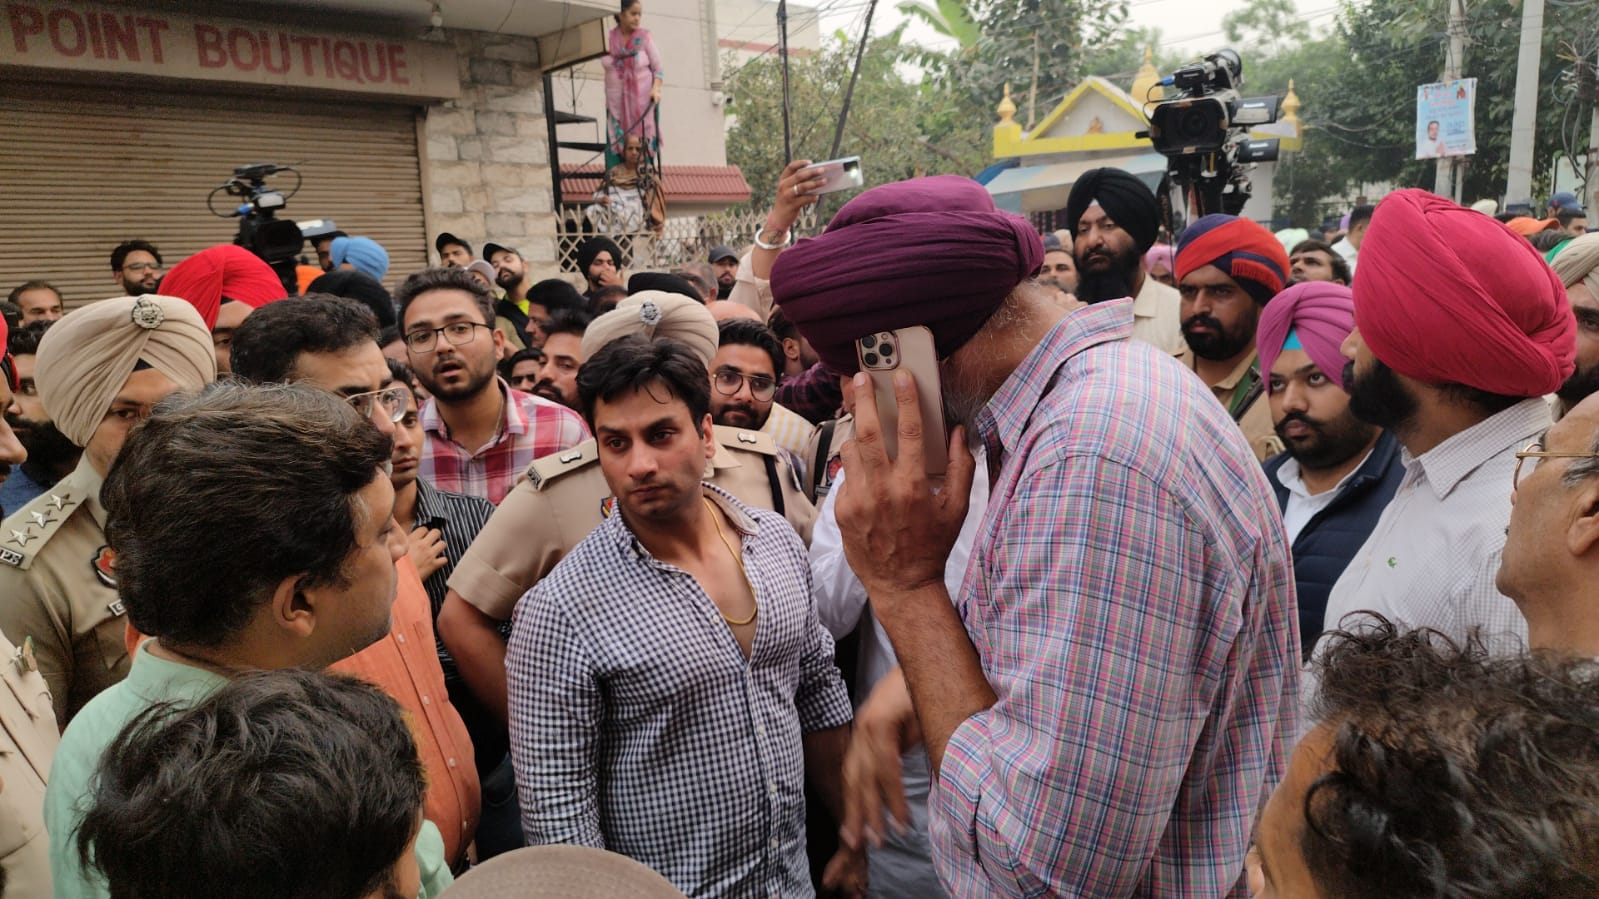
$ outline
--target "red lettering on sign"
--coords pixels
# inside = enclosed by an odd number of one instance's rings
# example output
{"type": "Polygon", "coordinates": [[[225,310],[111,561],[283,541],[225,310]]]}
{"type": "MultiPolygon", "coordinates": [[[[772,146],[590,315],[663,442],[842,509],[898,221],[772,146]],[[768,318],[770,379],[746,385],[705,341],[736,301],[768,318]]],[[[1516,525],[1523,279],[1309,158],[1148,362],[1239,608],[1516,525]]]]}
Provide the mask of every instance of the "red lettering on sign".
{"type": "Polygon", "coordinates": [[[274,41],[263,32],[261,49],[263,67],[267,72],[280,75],[288,72],[290,65],[290,58],[289,39],[287,34],[279,32],[276,36],[277,57],[273,55],[274,41]]]}
{"type": "Polygon", "coordinates": [[[243,28],[234,28],[229,30],[227,37],[227,48],[234,67],[242,71],[253,71],[260,66],[260,54],[255,34],[243,28]]]}
{"type": "Polygon", "coordinates": [[[313,37],[295,36],[289,38],[300,50],[305,76],[310,77],[314,75],[314,63],[312,52],[317,43],[317,39],[313,37]]]}
{"type": "Polygon", "coordinates": [[[196,24],[194,30],[199,64],[206,68],[220,68],[227,64],[227,53],[223,46],[223,34],[219,28],[203,24],[196,24]]]}
{"type": "Polygon", "coordinates": [[[405,47],[397,44],[387,44],[387,51],[392,82],[398,85],[410,85],[409,77],[401,74],[408,64],[404,57],[405,47]]]}
{"type": "Polygon", "coordinates": [[[99,16],[90,12],[86,17],[86,22],[93,54],[95,58],[100,59],[105,58],[106,53],[100,26],[99,16]]]}
{"type": "Polygon", "coordinates": [[[360,70],[355,46],[348,41],[340,40],[333,45],[333,54],[335,69],[340,78],[358,83],[362,82],[360,70]]]}
{"type": "Polygon", "coordinates": [[[110,59],[118,59],[120,54],[130,60],[137,61],[141,58],[139,43],[132,15],[119,17],[108,13],[103,15],[103,26],[107,53],[110,59]]]}
{"type": "Polygon", "coordinates": [[[369,82],[376,82],[380,83],[387,80],[388,74],[387,57],[381,46],[376,47],[364,42],[359,47],[362,76],[369,82]]]}
{"type": "Polygon", "coordinates": [[[62,55],[74,57],[83,55],[87,48],[87,37],[83,20],[71,9],[59,9],[51,11],[47,17],[47,30],[54,49],[62,55]],[[69,44],[65,42],[62,25],[63,21],[70,24],[73,43],[69,44]]]}
{"type": "Polygon", "coordinates": [[[36,36],[44,33],[44,17],[37,8],[18,4],[8,4],[8,14],[15,48],[18,53],[27,53],[27,39],[32,36],[36,36]]]}
{"type": "Polygon", "coordinates": [[[164,58],[161,40],[161,32],[168,30],[170,27],[167,21],[145,17],[140,17],[136,22],[137,27],[144,29],[150,42],[152,62],[159,64],[164,63],[164,58]]]}

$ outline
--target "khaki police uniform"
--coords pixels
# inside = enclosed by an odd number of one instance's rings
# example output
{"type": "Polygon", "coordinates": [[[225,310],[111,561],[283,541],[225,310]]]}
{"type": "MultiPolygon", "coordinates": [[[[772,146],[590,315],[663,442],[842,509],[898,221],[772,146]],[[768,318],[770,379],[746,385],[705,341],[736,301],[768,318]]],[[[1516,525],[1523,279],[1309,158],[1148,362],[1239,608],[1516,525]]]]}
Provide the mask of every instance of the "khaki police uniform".
{"type": "Polygon", "coordinates": [[[43,810],[48,772],[59,738],[51,695],[43,677],[38,671],[31,642],[19,648],[0,636],[0,724],[0,865],[6,876],[5,896],[47,897],[52,894],[48,846],[43,810]]]}
{"type": "Polygon", "coordinates": [[[829,492],[841,466],[841,450],[844,444],[854,438],[853,416],[847,413],[838,418],[822,423],[813,433],[808,441],[803,459],[809,471],[807,486],[808,494],[818,509],[829,492]]]}
{"type": "Polygon", "coordinates": [[[116,592],[104,530],[105,512],[98,498],[103,479],[85,457],[71,474],[0,523],[0,630],[16,646],[30,639],[39,668],[54,699],[55,717],[61,728],[92,697],[126,676],[130,662],[125,646],[126,612],[116,592]]]}
{"type": "MultiPolygon", "coordinates": [[[[480,531],[450,577],[449,587],[486,615],[499,621],[510,620],[516,602],[609,515],[611,491],[598,464],[597,442],[591,438],[571,448],[536,459],[480,531]]],[[[782,497],[783,514],[808,544],[816,512],[791,467],[767,434],[715,425],[716,453],[707,463],[704,479],[752,506],[775,511],[774,490],[782,497]]]]}
{"type": "MultiPolygon", "coordinates": [[[[1245,436],[1258,460],[1264,461],[1283,451],[1285,447],[1275,430],[1263,380],[1264,374],[1259,371],[1258,354],[1252,354],[1237,364],[1227,377],[1210,387],[1213,394],[1229,411],[1245,436]]],[[[1191,349],[1186,348],[1176,357],[1194,372],[1197,360],[1191,349]]]]}

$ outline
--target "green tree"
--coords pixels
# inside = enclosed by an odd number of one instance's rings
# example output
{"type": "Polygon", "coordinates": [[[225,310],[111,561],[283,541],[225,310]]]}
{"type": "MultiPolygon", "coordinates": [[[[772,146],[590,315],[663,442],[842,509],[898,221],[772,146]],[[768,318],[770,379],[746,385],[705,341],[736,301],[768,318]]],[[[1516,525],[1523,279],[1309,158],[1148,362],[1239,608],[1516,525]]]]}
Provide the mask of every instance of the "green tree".
{"type": "Polygon", "coordinates": [[[1120,32],[1127,16],[1127,0],[971,0],[973,13],[981,33],[974,52],[951,75],[950,83],[975,105],[992,108],[1009,82],[1016,97],[1026,96],[1037,72],[1037,93],[1039,109],[1047,109],[1085,76],[1087,59],[1094,49],[1108,44],[1120,32]]]}
{"type": "MultiPolygon", "coordinates": [[[[924,174],[974,174],[988,163],[993,113],[966,104],[931,78],[919,84],[906,80],[899,69],[922,51],[903,42],[901,28],[868,43],[844,132],[843,153],[860,155],[867,187],[924,174]]],[[[752,208],[761,209],[770,203],[784,163],[780,60],[768,55],[734,68],[728,84],[735,121],[725,140],[729,161],[740,167],[752,189],[752,208]]],[[[791,120],[794,158],[827,159],[855,54],[856,44],[838,33],[811,57],[790,59],[791,120]]],[[[825,196],[817,212],[825,219],[854,194],[845,192],[825,196]]]]}
{"type": "Polygon", "coordinates": [[[1221,24],[1228,42],[1239,52],[1251,51],[1273,54],[1309,39],[1309,29],[1298,13],[1294,0],[1251,0],[1248,4],[1223,16],[1221,24]]]}

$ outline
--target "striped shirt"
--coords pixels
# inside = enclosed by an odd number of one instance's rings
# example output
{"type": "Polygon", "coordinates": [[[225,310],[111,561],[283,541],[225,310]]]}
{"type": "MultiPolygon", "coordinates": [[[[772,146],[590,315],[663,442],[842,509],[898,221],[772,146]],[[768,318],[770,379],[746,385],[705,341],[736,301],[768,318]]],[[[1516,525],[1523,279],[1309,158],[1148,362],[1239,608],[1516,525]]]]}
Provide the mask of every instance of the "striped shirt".
{"type": "Polygon", "coordinates": [[[619,513],[608,517],[518,603],[507,656],[510,736],[525,834],[530,845],[570,842],[622,853],[658,871],[689,897],[810,897],[813,893],[807,864],[802,735],[847,724],[852,718],[849,699],[833,660],[834,642],[818,620],[805,546],[783,516],[744,505],[708,483],[704,494],[724,510],[742,537],[742,560],[759,609],[752,655],[747,661],[716,606],[692,575],[655,559],[636,541],[619,513]]]}
{"type": "Polygon", "coordinates": [[[1254,817],[1261,800],[1282,776],[1295,734],[1299,645],[1290,553],[1271,489],[1238,429],[1202,383],[1170,356],[1131,337],[1130,301],[1120,299],[1074,312],[1058,324],[1001,386],[980,417],[979,432],[998,469],[975,551],[956,603],[998,701],[955,728],[929,802],[934,860],[952,896],[1221,896],[1238,890],[1254,817]]]}
{"type": "Polygon", "coordinates": [[[574,446],[589,437],[588,427],[574,411],[548,400],[512,389],[497,377],[497,387],[506,398],[504,417],[494,437],[485,445],[472,451],[453,441],[439,411],[436,398],[429,398],[421,409],[421,423],[426,435],[418,475],[440,490],[481,497],[497,505],[511,489],[520,473],[536,458],[574,446]]]}
{"type": "Polygon", "coordinates": [[[1519,649],[1527,639],[1527,624],[1514,603],[1497,590],[1496,578],[1510,516],[1515,453],[1551,426],[1551,412],[1542,398],[1524,400],[1451,437],[1416,458],[1402,452],[1405,477],[1372,532],[1333,587],[1327,605],[1324,628],[1335,628],[1343,616],[1358,610],[1372,610],[1408,627],[1431,627],[1463,640],[1471,626],[1481,626],[1486,637],[1511,640],[1519,649]]]}

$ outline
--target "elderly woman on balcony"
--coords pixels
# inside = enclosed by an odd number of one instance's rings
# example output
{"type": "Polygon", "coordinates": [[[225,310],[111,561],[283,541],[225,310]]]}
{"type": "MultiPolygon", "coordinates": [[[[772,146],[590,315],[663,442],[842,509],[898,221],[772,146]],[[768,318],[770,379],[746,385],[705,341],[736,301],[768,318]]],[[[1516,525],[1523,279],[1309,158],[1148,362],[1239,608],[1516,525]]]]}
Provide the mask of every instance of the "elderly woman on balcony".
{"type": "Polygon", "coordinates": [[[595,205],[588,207],[587,216],[596,232],[614,235],[639,233],[647,230],[659,238],[666,221],[664,195],[657,173],[645,161],[643,136],[631,134],[625,137],[623,148],[623,161],[607,171],[594,195],[595,205]]]}

